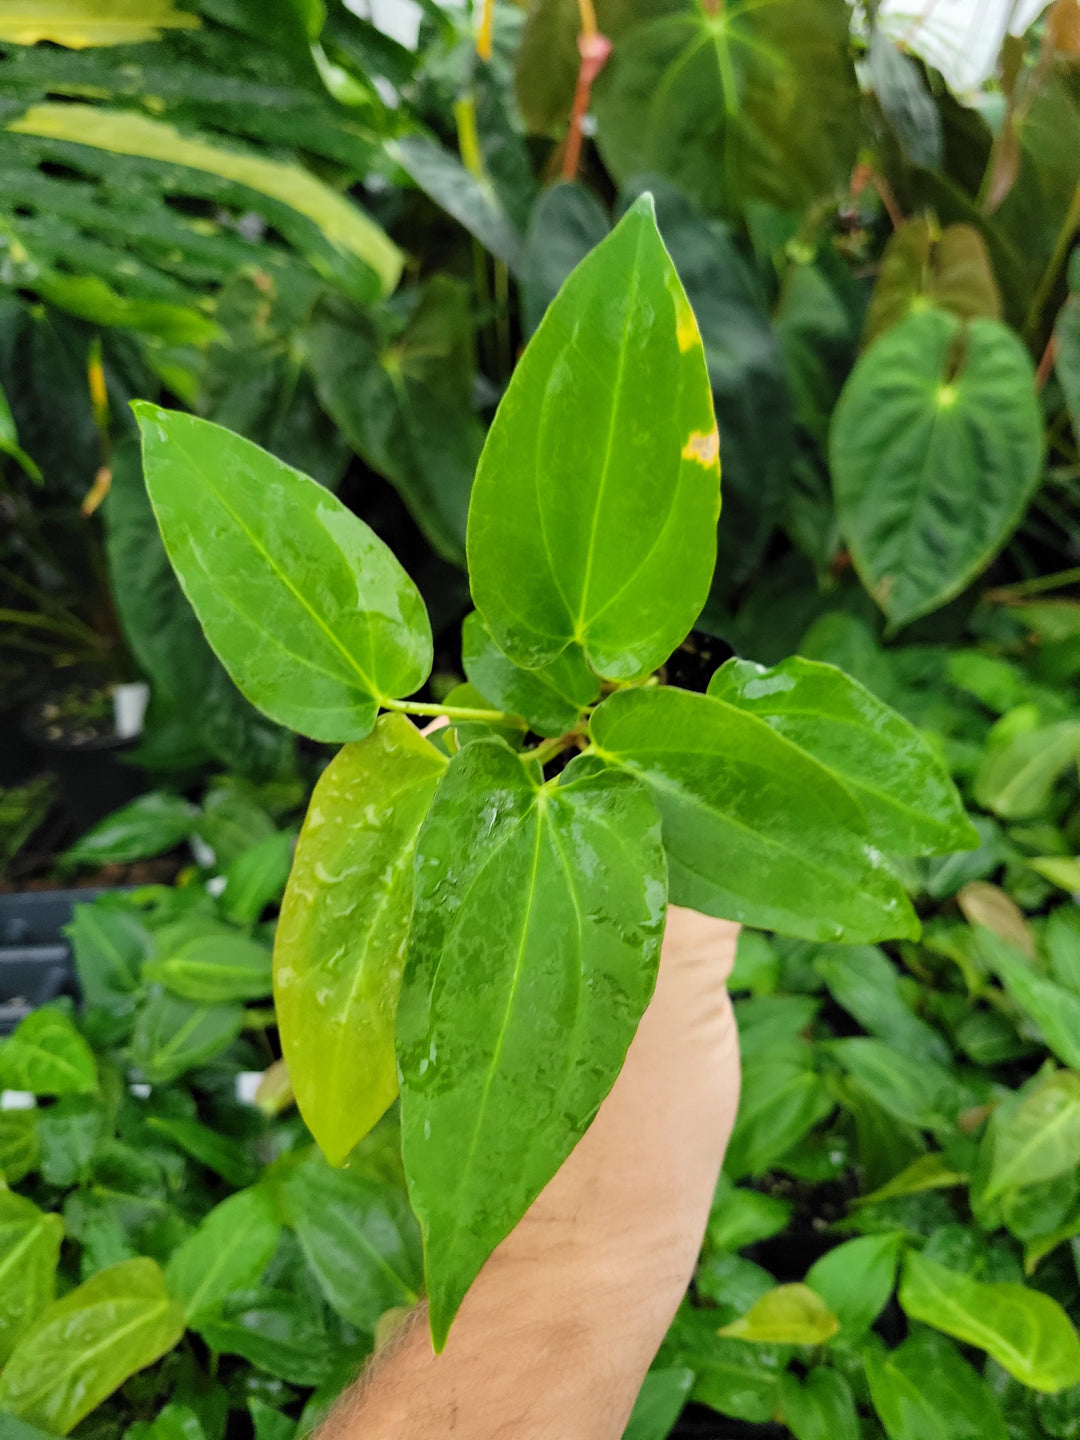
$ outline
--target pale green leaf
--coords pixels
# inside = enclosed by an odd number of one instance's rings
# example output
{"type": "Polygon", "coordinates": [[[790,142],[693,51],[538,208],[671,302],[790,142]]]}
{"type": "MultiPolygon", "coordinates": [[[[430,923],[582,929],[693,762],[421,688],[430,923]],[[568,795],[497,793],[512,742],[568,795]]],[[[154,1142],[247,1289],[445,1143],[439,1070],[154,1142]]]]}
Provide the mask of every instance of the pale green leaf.
{"type": "Polygon", "coordinates": [[[133,44],[161,39],[163,30],[197,28],[200,23],[198,16],[176,7],[172,0],[11,0],[0,16],[0,41],[27,46],[46,41],[72,49],[101,46],[133,44]]]}
{"type": "Polygon", "coordinates": [[[1050,1075],[1015,1106],[995,1115],[986,1139],[990,1155],[990,1168],[983,1199],[989,1201],[1009,1191],[1049,1181],[1074,1169],[1080,1160],[1080,1076],[1067,1071],[1059,1071],[1050,1075]]]}
{"type": "Polygon", "coordinates": [[[28,1200],[7,1190],[0,1190],[0,1365],[6,1363],[18,1339],[34,1319],[54,1299],[56,1274],[64,1228],[60,1216],[45,1214],[28,1200]]]}
{"type": "Polygon", "coordinates": [[[760,1343],[807,1345],[820,1345],[840,1331],[840,1322],[817,1293],[804,1284],[786,1284],[768,1291],[745,1315],[721,1328],[720,1335],[730,1338],[760,1343]]]}
{"type": "Polygon", "coordinates": [[[65,1012],[43,1006],[22,1020],[12,1035],[0,1045],[0,1088],[27,1091],[37,1095],[52,1096],[95,1093],[98,1086],[97,1066],[91,1049],[65,1012]]]}

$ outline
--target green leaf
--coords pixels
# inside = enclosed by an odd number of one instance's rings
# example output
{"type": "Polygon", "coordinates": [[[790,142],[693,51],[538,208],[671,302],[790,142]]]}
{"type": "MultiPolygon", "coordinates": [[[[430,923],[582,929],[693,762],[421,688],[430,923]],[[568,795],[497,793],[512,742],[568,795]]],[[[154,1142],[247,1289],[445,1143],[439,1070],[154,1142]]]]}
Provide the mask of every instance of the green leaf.
{"type": "Polygon", "coordinates": [[[922,1129],[953,1128],[963,1104],[962,1090],[950,1070],[924,1056],[912,1056],[882,1041],[865,1037],[852,1037],[829,1042],[829,1051],[864,1091],[890,1115],[903,1123],[922,1129]]]}
{"type": "Polygon", "coordinates": [[[981,234],[969,224],[955,224],[941,230],[922,215],[908,220],[891,236],[883,254],[866,324],[866,339],[868,344],[914,311],[935,305],[964,321],[977,318],[1002,319],[1002,302],[986,244],[981,234]]]}
{"type": "Polygon", "coordinates": [[[1071,418],[1074,434],[1080,444],[1080,294],[1073,292],[1061,310],[1055,329],[1058,345],[1055,366],[1071,418]]]}
{"type": "Polygon", "coordinates": [[[154,1362],[179,1342],[184,1328],[183,1309],[168,1297],[160,1267],[149,1258],[136,1258],[108,1267],[47,1308],[21,1338],[0,1377],[0,1410],[7,1410],[58,1435],[65,1435],[135,1372],[154,1362]]]}
{"type": "Polygon", "coordinates": [[[170,1294],[183,1305],[185,1317],[190,1324],[213,1314],[231,1294],[257,1284],[275,1252],[282,1224],[268,1190],[257,1185],[230,1196],[206,1215],[195,1232],[174,1252],[166,1268],[165,1279],[170,1294]]]}
{"type": "Polygon", "coordinates": [[[951,1188],[966,1182],[967,1177],[951,1168],[940,1153],[931,1153],[919,1157],[874,1192],[858,1197],[854,1203],[861,1206],[872,1204],[899,1197],[922,1193],[931,1190],[951,1188]]]}
{"type": "Polygon", "coordinates": [[[6,126],[9,132],[71,142],[116,154],[129,155],[209,173],[246,187],[307,218],[339,254],[359,263],[368,300],[393,292],[400,277],[404,255],[360,208],[300,165],[218,145],[182,133],[171,125],[131,111],[70,103],[35,105],[6,126]]]}
{"type": "Polygon", "coordinates": [[[448,276],[437,275],[418,293],[408,319],[362,311],[341,298],[326,297],[316,309],[308,334],[308,352],[320,398],[354,450],[375,470],[392,482],[435,550],[454,563],[464,564],[466,519],[473,476],[482,446],[484,433],[472,406],[475,362],[471,316],[466,288],[448,276]]]}
{"type": "Polygon", "coordinates": [[[29,479],[38,484],[42,483],[43,477],[35,461],[19,446],[16,425],[5,393],[0,386],[0,453],[7,455],[21,467],[29,479]]]}
{"type": "Polygon", "coordinates": [[[707,1232],[708,1245],[716,1250],[735,1252],[784,1230],[792,1217],[793,1206],[791,1202],[754,1190],[734,1187],[726,1176],[722,1176],[714,1199],[707,1232]]]}
{"type": "Polygon", "coordinates": [[[157,992],[142,1006],[137,1017],[132,1046],[132,1058],[151,1084],[167,1084],[192,1068],[206,1063],[228,1048],[242,1029],[244,1014],[242,1006],[234,1004],[203,1005],[157,992]]]}
{"type": "Polygon", "coordinates": [[[1016,1106],[996,1112],[985,1142],[991,1159],[983,1200],[988,1202],[1010,1191],[1049,1181],[1075,1169],[1080,1155],[1080,1076],[1067,1071],[1058,1071],[1049,1075],[1016,1106]]]}
{"type": "Polygon", "coordinates": [[[935,854],[976,847],[978,839],[945,767],[916,728],[860,684],[835,667],[795,656],[769,669],[745,660],[731,659],[711,678],[708,693],[766,721],[782,736],[829,770],[862,804],[874,841],[885,849],[902,854],[935,854]]]}
{"type": "Polygon", "coordinates": [[[897,968],[881,950],[875,947],[838,947],[820,952],[813,961],[813,968],[825,981],[834,1000],[855,1018],[865,1030],[911,1056],[926,1056],[930,1061],[947,1062],[951,1055],[949,1045],[940,1034],[911,1011],[903,996],[900,975],[897,968]]]}
{"type": "Polygon", "coordinates": [[[29,1325],[54,1298],[56,1274],[64,1228],[59,1216],[45,1214],[28,1200],[3,1189],[0,1193],[0,1364],[6,1363],[17,1341],[29,1325]]]}
{"type": "Polygon", "coordinates": [[[873,1403],[891,1440],[1009,1440],[1009,1434],[994,1392],[961,1357],[953,1344],[929,1331],[917,1331],[897,1348],[869,1347],[864,1354],[867,1378],[873,1403]]]}
{"type": "Polygon", "coordinates": [[[344,747],[319,778],[299,840],[274,942],[275,991],[282,1045],[301,1113],[331,1164],[340,1165],[397,1094],[394,1018],[413,899],[413,861],[417,834],[445,768],[445,758],[401,715],[386,715],[367,739],[344,747]]]}
{"type": "Polygon", "coordinates": [[[196,1412],[188,1406],[171,1402],[158,1412],[153,1421],[136,1422],[125,1431],[123,1440],[206,1440],[206,1432],[196,1412]]]}
{"type": "Polygon", "coordinates": [[[0,1175],[8,1184],[16,1184],[37,1167],[39,1158],[38,1118],[36,1110],[0,1112],[0,1175]]]}
{"type": "Polygon", "coordinates": [[[692,312],[656,229],[650,198],[644,196],[569,278],[519,361],[489,432],[475,481],[469,515],[468,550],[473,597],[498,646],[517,664],[532,669],[547,665],[575,643],[598,674],[619,680],[643,676],[663,662],[684,637],[703,606],[713,571],[719,495],[718,443],[702,346],[692,312]]]}
{"type": "Polygon", "coordinates": [[[195,807],[181,797],[164,792],[151,792],[112,813],[93,827],[62,855],[60,863],[65,867],[122,863],[155,856],[172,849],[189,837],[193,830],[192,819],[197,814],[195,807]]]}
{"type": "Polygon", "coordinates": [[[27,1016],[0,1048],[0,1088],[25,1091],[44,1096],[56,1096],[96,1093],[98,1086],[97,1066],[92,1051],[67,1014],[57,1009],[42,1007],[27,1016]]]}
{"type": "Polygon", "coordinates": [[[387,151],[419,188],[435,203],[455,219],[494,256],[516,273],[521,263],[521,237],[489,180],[476,177],[455,156],[427,136],[415,133],[386,143],[387,151]]]}
{"type": "Polygon", "coordinates": [[[833,1109],[834,1104],[823,1079],[812,1069],[812,1050],[805,1041],[796,1041],[785,1055],[766,1054],[746,1063],[743,1069],[740,1105],[737,1120],[725,1158],[725,1173],[734,1180],[746,1175],[760,1175],[774,1166],[833,1109]]]}
{"type": "Polygon", "coordinates": [[[824,767],[808,756],[761,719],[721,700],[672,688],[626,690],[610,696],[591,716],[590,733],[599,752],[642,778],[650,788],[664,823],[672,901],[715,915],[809,939],[858,941],[918,934],[918,923],[902,890],[864,836],[865,821],[859,805],[824,767]]]}
{"type": "Polygon", "coordinates": [[[1020,520],[1040,478],[1043,453],[1043,429],[1030,357],[1017,336],[998,322],[978,319],[966,325],[943,310],[929,309],[912,315],[881,338],[859,360],[836,409],[831,429],[830,457],[838,519],[860,579],[896,629],[942,606],[964,589],[998,552],[1020,520]]]}
{"type": "Polygon", "coordinates": [[[51,1185],[67,1189],[89,1178],[91,1163],[111,1123],[103,1101],[99,1096],[72,1095],[37,1111],[37,1133],[40,1146],[40,1169],[42,1177],[51,1185]]]}
{"type": "Polygon", "coordinates": [[[667,1440],[694,1384],[694,1372],[684,1366],[650,1370],[645,1377],[623,1436],[623,1440],[667,1440]]]}
{"type": "Polygon", "coordinates": [[[1052,1393],[1080,1382],[1080,1338],[1061,1306],[1048,1295],[1016,1283],[982,1283],[914,1252],[905,1261],[899,1297],[906,1314],[990,1354],[1005,1370],[1030,1388],[1052,1393]]]}
{"type": "Polygon", "coordinates": [[[440,1350],[461,1300],[490,1252],[512,1229],[586,1129],[616,1077],[654,984],[665,910],[665,870],[657,818],[646,792],[629,777],[579,758],[556,781],[540,787],[520,757],[497,739],[467,745],[451,762],[417,841],[415,907],[398,1017],[403,1147],[412,1203],[422,1226],[433,1339],[440,1350]]]}
{"type": "Polygon", "coordinates": [[[903,1236],[899,1233],[885,1233],[858,1237],[836,1246],[810,1268],[804,1282],[819,1295],[839,1320],[844,1339],[856,1338],[868,1329],[886,1305],[895,1285],[903,1236]]]}
{"type": "Polygon", "coordinates": [[[6,1440],[54,1440],[53,1436],[35,1426],[27,1425],[9,1412],[2,1412],[0,1416],[0,1425],[6,1440]]]}
{"type": "Polygon", "coordinates": [[[175,8],[173,0],[26,0],[25,0],[16,13],[0,18],[0,41],[27,46],[46,41],[73,49],[95,46],[124,45],[161,39],[163,30],[198,28],[200,21],[196,15],[175,8]]]}
{"type": "Polygon", "coordinates": [[[226,782],[211,789],[204,798],[202,814],[197,818],[194,828],[197,834],[214,852],[213,864],[225,868],[253,845],[275,834],[274,822],[265,808],[241,785],[226,782]]]}
{"type": "Polygon", "coordinates": [[[472,612],[464,621],[462,635],[462,664],[471,683],[499,710],[522,716],[534,732],[543,736],[560,736],[574,728],[584,707],[596,699],[600,684],[576,646],[569,647],[553,662],[538,669],[522,669],[501,651],[479,612],[472,612]]]}
{"type": "Polygon", "coordinates": [[[281,1412],[273,1409],[257,1398],[249,1398],[248,1407],[254,1427],[254,1440],[293,1440],[297,1433],[297,1422],[281,1412]]]}
{"type": "Polygon", "coordinates": [[[267,906],[282,898],[292,863],[296,834],[295,830],[284,830],[266,837],[243,851],[228,864],[224,873],[226,883],[219,899],[219,908],[225,918],[237,925],[252,925],[258,920],[267,906]]]}
{"type": "Polygon", "coordinates": [[[234,1186],[242,1187],[251,1183],[255,1167],[250,1157],[233,1136],[225,1136],[193,1119],[182,1116],[168,1116],[152,1115],[146,1121],[148,1128],[164,1135],[185,1153],[220,1176],[234,1186]]]}
{"type": "Polygon", "coordinates": [[[334,1170],[315,1152],[283,1171],[276,1187],[284,1219],[295,1232],[311,1270],[331,1306],[349,1322],[370,1332],[387,1309],[415,1305],[420,1293],[422,1278],[420,1237],[403,1191],[353,1169],[334,1170]]]}
{"type": "Polygon", "coordinates": [[[786,1284],[770,1290],[743,1316],[720,1329],[720,1336],[759,1343],[809,1345],[820,1345],[839,1332],[840,1323],[819,1295],[803,1284],[786,1284]]]}
{"type": "Polygon", "coordinates": [[[780,1399],[783,1420],[797,1440],[858,1440],[861,1434],[855,1402],[849,1384],[838,1371],[821,1367],[810,1369],[803,1384],[790,1372],[782,1377],[780,1399]]]}
{"type": "Polygon", "coordinates": [[[194,935],[162,958],[144,963],[143,976],[148,982],[161,984],[172,993],[184,999],[212,1004],[235,1000],[255,1000],[268,996],[272,990],[272,964],[270,952],[261,943],[230,931],[222,926],[218,932],[194,935]]]}
{"type": "Polygon", "coordinates": [[[319,1321],[314,1311],[297,1296],[287,1291],[262,1289],[235,1293],[224,1301],[219,1312],[198,1322],[198,1332],[212,1350],[225,1354],[242,1356],[260,1369],[296,1385],[315,1386],[327,1379],[340,1359],[340,1348],[319,1321]]]}
{"type": "Polygon", "coordinates": [[[846,185],[855,159],[858,131],[857,90],[848,50],[848,13],[839,0],[779,0],[769,6],[734,0],[715,12],[682,1],[659,12],[644,6],[646,17],[622,36],[594,89],[599,148],[607,166],[621,183],[635,174],[660,173],[707,211],[734,209],[741,200],[759,200],[783,210],[795,210],[846,185]]]}
{"type": "Polygon", "coordinates": [[[1080,996],[1042,975],[1021,952],[982,925],[975,927],[976,953],[998,976],[1014,1000],[1038,1026],[1050,1050],[1066,1065],[1080,1070],[1080,996]]]}
{"type": "Polygon", "coordinates": [[[240,689],[267,715],[317,740],[361,739],[371,730],[380,704],[416,691],[431,670],[431,630],[419,593],[386,545],[324,488],[243,439],[195,417],[137,402],[148,488],[171,561],[209,639],[240,689]]]}
{"type": "MultiPolygon", "coordinates": [[[[526,333],[532,335],[570,273],[609,233],[610,226],[607,212],[589,189],[575,183],[561,182],[543,190],[531,213],[523,265],[522,298],[526,333]]],[[[539,5],[533,8],[534,16],[543,6],[539,5]]]]}
{"type": "Polygon", "coordinates": [[[979,804],[1008,819],[1023,819],[1038,816],[1048,809],[1054,797],[1056,785],[1062,772],[1080,758],[1080,720],[1063,720],[1055,724],[1022,730],[996,742],[993,733],[974,782],[975,798],[979,804]]]}

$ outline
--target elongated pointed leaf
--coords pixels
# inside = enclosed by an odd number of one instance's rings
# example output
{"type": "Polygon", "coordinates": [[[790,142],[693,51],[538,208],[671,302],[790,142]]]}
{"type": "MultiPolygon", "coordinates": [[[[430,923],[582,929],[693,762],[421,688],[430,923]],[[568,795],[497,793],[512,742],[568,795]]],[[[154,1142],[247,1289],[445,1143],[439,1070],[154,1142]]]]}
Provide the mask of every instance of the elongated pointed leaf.
{"type": "Polygon", "coordinates": [[[29,46],[45,41],[73,49],[95,46],[124,45],[160,39],[163,30],[177,28],[196,28],[200,23],[198,16],[176,8],[172,0],[20,0],[10,7],[12,14],[0,16],[0,41],[29,46]]]}
{"type": "Polygon", "coordinates": [[[807,1285],[818,1294],[839,1321],[845,1339],[854,1339],[867,1330],[888,1302],[895,1285],[902,1237],[899,1233],[860,1236],[836,1246],[812,1266],[805,1277],[807,1285]]]}
{"type": "Polygon", "coordinates": [[[1039,1027],[1049,1049],[1067,1066],[1080,1070],[1080,997],[1042,974],[1026,955],[981,923],[976,926],[976,947],[978,955],[998,976],[1014,1000],[1039,1027]]]}
{"type": "Polygon", "coordinates": [[[272,1257],[281,1231],[281,1222],[269,1190],[257,1186],[237,1192],[210,1211],[193,1234],[173,1254],[164,1273],[169,1293],[183,1305],[185,1317],[190,1322],[212,1314],[230,1294],[256,1285],[272,1257]]]}
{"type": "Polygon", "coordinates": [[[860,358],[835,411],[830,438],[830,457],[839,522],[863,584],[896,627],[939,608],[961,591],[1000,549],[1018,523],[1039,481],[1043,451],[1043,429],[1031,361],[1019,338],[996,320],[976,320],[967,325],[943,310],[932,307],[913,314],[882,337],[860,358]]]}
{"type": "Polygon", "coordinates": [[[412,1203],[422,1226],[433,1338],[440,1349],[460,1302],[488,1255],[514,1226],[584,1132],[614,1081],[655,981],[666,896],[659,824],[646,791],[627,775],[578,760],[558,782],[539,788],[521,759],[499,740],[471,743],[452,760],[417,843],[415,912],[398,1018],[398,1050],[402,1081],[403,1148],[412,1203]]]}
{"type": "Polygon", "coordinates": [[[235,1040],[243,1024],[244,1010],[239,1004],[207,1004],[179,999],[162,992],[152,996],[139,1011],[133,1036],[132,1057],[149,1082],[164,1085],[189,1070],[216,1057],[235,1040]]]}
{"type": "Polygon", "coordinates": [[[339,1165],[397,1095],[394,1020],[413,899],[413,866],[416,838],[447,761],[403,716],[386,715],[368,739],[342,748],[318,781],[300,837],[276,932],[274,958],[275,994],[283,1049],[301,1113],[330,1163],[339,1165]]]}
{"type": "Polygon", "coordinates": [[[599,674],[618,679],[643,675],[662,663],[687,633],[705,601],[715,559],[715,523],[719,506],[718,441],[700,335],[680,283],[657,232],[650,199],[644,196],[574,272],[548,310],[515,371],[487,439],[475,481],[469,517],[468,550],[473,598],[500,648],[517,663],[531,669],[548,664],[576,642],[599,674]]]}
{"type": "Polygon", "coordinates": [[[854,941],[917,933],[918,925],[904,894],[865,837],[865,821],[859,805],[829,772],[758,717],[712,697],[666,688],[616,692],[594,712],[589,727],[594,743],[604,755],[640,776],[649,786],[663,819],[673,901],[716,915],[810,939],[854,941]]]}
{"type": "Polygon", "coordinates": [[[269,995],[272,989],[272,963],[270,953],[266,947],[245,936],[229,932],[222,927],[223,933],[194,935],[161,959],[143,965],[143,978],[152,983],[160,983],[172,993],[184,999],[209,1003],[259,999],[269,995]]]}
{"type": "Polygon", "coordinates": [[[895,1349],[887,1352],[883,1347],[869,1347],[865,1353],[866,1374],[873,1403],[890,1440],[1008,1440],[1009,1435],[995,1394],[947,1339],[928,1331],[918,1331],[895,1349]]]}
{"type": "Polygon", "coordinates": [[[153,1260],[139,1257],[108,1267],[47,1308],[20,1340],[0,1377],[0,1411],[9,1411],[55,1434],[65,1435],[131,1375],[159,1358],[178,1342],[184,1330],[183,1307],[169,1298],[161,1270],[153,1260]]]}
{"type": "Polygon", "coordinates": [[[491,702],[502,710],[521,715],[535,733],[546,736],[560,736],[574,727],[583,707],[596,699],[600,683],[576,647],[569,648],[552,663],[540,669],[526,670],[517,665],[500,650],[480,614],[475,612],[466,618],[463,626],[462,663],[470,682],[491,702]]]}
{"type": "Polygon", "coordinates": [[[431,631],[420,595],[386,545],[324,488],[242,438],[200,419],[139,402],[135,406],[142,432],[147,486],[170,558],[211,644],[242,692],[270,717],[318,740],[360,739],[371,730],[382,699],[406,696],[423,684],[431,666],[431,631]]]}
{"type": "Polygon", "coordinates": [[[960,1340],[983,1349],[1011,1374],[1030,1388],[1052,1393],[1080,1383],[1080,1338],[1062,1307],[1047,1294],[1015,1283],[982,1283],[917,1253],[911,1253],[906,1260],[900,1290],[900,1303],[908,1315],[960,1340]]]}
{"type": "Polygon", "coordinates": [[[719,1332],[722,1336],[760,1343],[820,1345],[839,1332],[840,1323],[817,1293],[804,1284],[787,1284],[771,1289],[762,1296],[745,1315],[726,1325],[719,1332]]]}
{"type": "Polygon", "coordinates": [[[67,1014],[53,1008],[41,1008],[28,1015],[0,1048],[0,1087],[47,1096],[95,1093],[98,1084],[97,1069],[92,1051],[67,1014]]]}
{"type": "Polygon", "coordinates": [[[990,1147],[990,1168],[984,1198],[989,1201],[1011,1190],[1047,1182],[1073,1170],[1080,1156],[1080,1075],[1060,1070],[1050,1075],[1013,1109],[996,1114],[985,1143],[990,1147]]]}
{"type": "Polygon", "coordinates": [[[28,1200],[9,1191],[0,1191],[0,1364],[6,1363],[17,1341],[29,1325],[54,1298],[56,1273],[64,1228],[60,1216],[45,1214],[28,1200]]]}
{"type": "Polygon", "coordinates": [[[707,693],[763,718],[778,732],[832,772],[863,806],[874,840],[885,849],[904,854],[941,853],[978,846],[978,838],[947,771],[916,728],[837,667],[794,656],[769,669],[737,658],[727,662],[711,679],[707,693]]]}
{"type": "Polygon", "coordinates": [[[361,209],[300,165],[268,158],[257,152],[231,149],[183,134],[171,125],[133,111],[112,110],[84,104],[36,104],[6,127],[15,133],[68,141],[117,154],[130,155],[205,172],[247,187],[313,222],[323,245],[357,263],[355,277],[370,299],[393,292],[400,276],[404,257],[390,239],[361,209]]]}

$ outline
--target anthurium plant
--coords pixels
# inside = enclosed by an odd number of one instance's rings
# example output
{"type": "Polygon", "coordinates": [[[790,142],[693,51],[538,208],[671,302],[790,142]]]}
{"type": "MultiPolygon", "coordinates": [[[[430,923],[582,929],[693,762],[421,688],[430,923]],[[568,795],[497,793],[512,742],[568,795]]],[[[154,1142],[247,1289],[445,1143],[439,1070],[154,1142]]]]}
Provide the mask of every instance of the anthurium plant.
{"type": "Polygon", "coordinates": [[[948,853],[978,844],[943,763],[909,722],[836,667],[800,658],[770,668],[730,659],[699,694],[667,683],[668,663],[694,626],[714,576],[720,496],[719,440],[699,329],[645,194],[567,279],[518,363],[486,441],[471,494],[467,546],[474,611],[464,623],[465,685],[441,702],[419,698],[432,666],[432,630],[418,590],[388,547],[326,489],[248,441],[203,420],[138,402],[147,486],[170,560],[213,648],[243,693],[270,718],[316,740],[343,744],[317,784],[299,839],[275,940],[274,983],[283,1048],[302,1113],[329,1161],[340,1166],[400,1093],[404,1171],[423,1239],[433,1344],[440,1350],[468,1285],[586,1130],[617,1074],[654,984],[668,901],[815,943],[917,937],[920,927],[891,857],[948,853]],[[434,716],[449,724],[430,739],[413,722],[434,716]]]}

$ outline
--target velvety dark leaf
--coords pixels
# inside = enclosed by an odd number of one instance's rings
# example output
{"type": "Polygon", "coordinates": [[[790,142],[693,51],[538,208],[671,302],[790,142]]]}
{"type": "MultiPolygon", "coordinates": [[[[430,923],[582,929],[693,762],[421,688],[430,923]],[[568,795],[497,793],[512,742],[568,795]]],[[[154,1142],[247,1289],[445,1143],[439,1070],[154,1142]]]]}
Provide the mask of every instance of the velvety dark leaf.
{"type": "Polygon", "coordinates": [[[933,304],[962,320],[1002,318],[1002,302],[985,241],[973,226],[957,224],[942,229],[924,217],[914,217],[894,233],[885,249],[866,322],[866,340],[868,344],[916,310],[933,304]]]}
{"type": "MultiPolygon", "coordinates": [[[[535,331],[548,307],[571,272],[609,233],[610,226],[607,212],[591,192],[581,185],[562,181],[544,191],[534,207],[529,226],[523,268],[522,285],[525,329],[530,334],[535,331]]],[[[542,3],[534,14],[548,7],[542,3]]]]}

